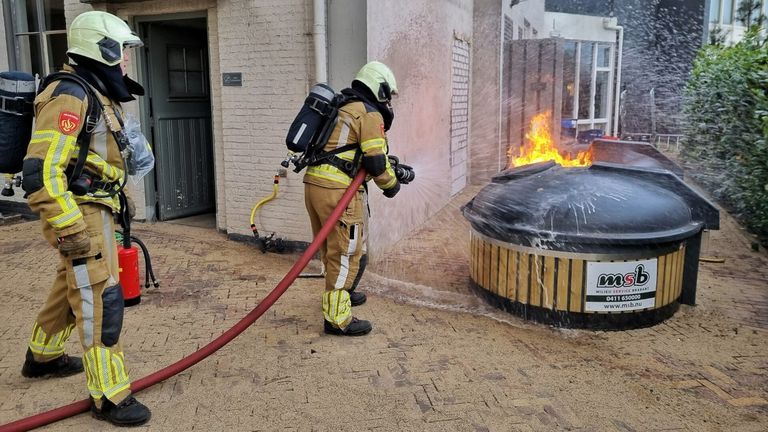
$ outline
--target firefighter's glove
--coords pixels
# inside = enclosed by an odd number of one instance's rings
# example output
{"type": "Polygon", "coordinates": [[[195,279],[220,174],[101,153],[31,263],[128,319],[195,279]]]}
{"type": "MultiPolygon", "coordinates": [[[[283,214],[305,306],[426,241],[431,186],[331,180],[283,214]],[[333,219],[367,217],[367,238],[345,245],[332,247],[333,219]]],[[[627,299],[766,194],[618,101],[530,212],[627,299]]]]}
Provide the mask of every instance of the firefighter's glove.
{"type": "Polygon", "coordinates": [[[58,238],[58,248],[60,253],[65,256],[84,256],[90,251],[91,245],[90,239],[85,230],[84,230],[62,237],[58,238]]]}
{"type": "Polygon", "coordinates": [[[415,176],[415,173],[412,167],[408,165],[400,163],[399,158],[393,155],[388,155],[389,162],[392,167],[396,177],[401,184],[407,184],[414,180],[415,176]]]}
{"type": "Polygon", "coordinates": [[[388,198],[392,198],[399,192],[400,188],[400,182],[397,182],[392,188],[384,190],[383,191],[384,196],[388,198]]]}

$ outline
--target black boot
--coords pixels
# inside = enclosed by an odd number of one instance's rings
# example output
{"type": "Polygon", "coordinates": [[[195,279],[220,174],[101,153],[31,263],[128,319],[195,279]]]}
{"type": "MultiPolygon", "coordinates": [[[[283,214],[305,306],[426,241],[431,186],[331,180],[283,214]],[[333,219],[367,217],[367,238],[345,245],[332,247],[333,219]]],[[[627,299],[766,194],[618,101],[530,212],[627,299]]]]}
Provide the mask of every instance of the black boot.
{"type": "Polygon", "coordinates": [[[367,298],[365,293],[354,291],[350,291],[349,293],[351,302],[351,306],[358,306],[363,304],[366,302],[367,298]]]}
{"type": "Polygon", "coordinates": [[[84,369],[81,358],[77,357],[71,357],[65,354],[50,361],[44,362],[35,361],[33,354],[28,347],[24,364],[21,372],[23,376],[28,378],[51,377],[64,377],[82,373],[84,369]]]}
{"type": "Polygon", "coordinates": [[[139,402],[131,395],[116,405],[102,397],[102,406],[99,410],[92,400],[91,411],[93,417],[100,420],[104,420],[118,426],[136,426],[144,424],[151,418],[151,411],[145,406],[139,402]]]}
{"type": "Polygon", "coordinates": [[[358,320],[357,318],[353,317],[349,324],[343,329],[336,327],[329,322],[324,320],[324,332],[328,334],[348,336],[361,336],[367,334],[372,330],[372,326],[370,322],[365,320],[358,320]]]}

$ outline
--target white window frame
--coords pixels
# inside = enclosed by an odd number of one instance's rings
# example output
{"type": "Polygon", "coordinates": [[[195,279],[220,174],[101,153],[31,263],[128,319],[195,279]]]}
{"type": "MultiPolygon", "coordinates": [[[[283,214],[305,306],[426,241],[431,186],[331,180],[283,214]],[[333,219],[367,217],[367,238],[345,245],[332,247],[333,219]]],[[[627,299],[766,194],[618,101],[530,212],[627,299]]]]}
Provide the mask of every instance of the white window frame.
{"type": "Polygon", "coordinates": [[[613,113],[616,108],[614,104],[615,71],[616,49],[615,43],[594,41],[578,40],[568,40],[567,42],[576,42],[573,106],[573,110],[570,117],[576,119],[577,126],[577,130],[581,130],[580,126],[588,126],[587,129],[596,129],[596,125],[605,126],[604,130],[606,134],[610,133],[612,125],[613,113]],[[579,103],[581,75],[580,72],[581,50],[584,43],[594,44],[595,48],[592,53],[591,66],[589,109],[589,118],[579,118],[579,103]],[[596,81],[598,72],[608,72],[609,76],[608,80],[609,84],[608,88],[606,117],[595,118],[596,81]],[[609,59],[609,66],[597,67],[598,52],[600,47],[606,46],[610,46],[609,59]]]}

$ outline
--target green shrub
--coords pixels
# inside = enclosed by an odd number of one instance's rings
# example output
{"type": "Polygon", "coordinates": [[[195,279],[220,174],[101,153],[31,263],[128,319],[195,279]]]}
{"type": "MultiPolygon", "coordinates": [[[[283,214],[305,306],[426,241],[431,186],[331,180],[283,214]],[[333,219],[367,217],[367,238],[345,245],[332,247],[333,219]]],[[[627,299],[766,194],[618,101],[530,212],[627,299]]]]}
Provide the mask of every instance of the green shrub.
{"type": "Polygon", "coordinates": [[[742,41],[730,47],[714,45],[704,47],[697,56],[686,90],[685,111],[686,116],[685,139],[682,154],[690,175],[710,191],[717,200],[734,214],[765,242],[768,241],[768,50],[757,25],[753,27],[742,41]]]}

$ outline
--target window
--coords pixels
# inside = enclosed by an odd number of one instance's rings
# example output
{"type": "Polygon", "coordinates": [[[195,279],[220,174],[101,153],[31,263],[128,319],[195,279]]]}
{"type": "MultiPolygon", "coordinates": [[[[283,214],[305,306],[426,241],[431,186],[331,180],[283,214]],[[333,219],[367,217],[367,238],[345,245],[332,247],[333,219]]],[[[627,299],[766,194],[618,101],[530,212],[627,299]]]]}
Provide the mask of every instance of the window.
{"type": "Polygon", "coordinates": [[[575,105],[574,103],[577,96],[576,76],[577,60],[577,42],[571,41],[564,41],[564,58],[563,81],[563,96],[562,119],[573,119],[577,118],[576,112],[574,111],[575,105]]]}
{"type": "Polygon", "coordinates": [[[564,54],[562,118],[576,120],[575,126],[580,130],[591,129],[602,129],[605,133],[609,131],[613,104],[614,58],[615,54],[614,45],[609,43],[601,43],[586,41],[564,41],[564,54]]]}
{"type": "Polygon", "coordinates": [[[64,0],[7,0],[5,4],[11,12],[14,52],[9,60],[13,69],[43,76],[59,69],[67,62],[66,49],[67,49],[66,26],[64,11],[64,0]]]}
{"type": "Polygon", "coordinates": [[[593,48],[594,44],[589,42],[580,43],[579,74],[579,83],[578,114],[578,118],[583,119],[590,118],[590,106],[593,63],[593,48]]]}
{"type": "Polygon", "coordinates": [[[199,47],[189,47],[173,45],[169,45],[167,53],[168,70],[169,94],[170,98],[197,98],[204,97],[208,94],[205,73],[203,66],[205,63],[204,57],[205,53],[203,49],[199,47]]]}
{"type": "Polygon", "coordinates": [[[720,15],[721,1],[723,0],[711,0],[709,14],[709,21],[712,23],[719,23],[720,19],[720,15]]]}
{"type": "Polygon", "coordinates": [[[722,24],[733,24],[733,18],[734,0],[722,0],[722,24]]]}

